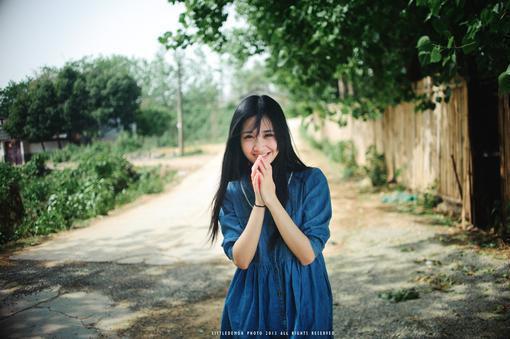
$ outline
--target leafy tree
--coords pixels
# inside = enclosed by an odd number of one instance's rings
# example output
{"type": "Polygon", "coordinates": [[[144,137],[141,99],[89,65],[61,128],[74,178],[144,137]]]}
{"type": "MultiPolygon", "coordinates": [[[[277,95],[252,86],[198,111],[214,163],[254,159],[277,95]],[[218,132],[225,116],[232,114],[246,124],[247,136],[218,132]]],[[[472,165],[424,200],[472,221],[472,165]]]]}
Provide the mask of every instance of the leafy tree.
{"type": "Polygon", "coordinates": [[[26,112],[28,111],[29,97],[29,85],[30,79],[25,80],[17,83],[11,82],[4,88],[0,90],[0,116],[7,118],[3,126],[3,127],[11,137],[20,139],[25,137],[24,127],[26,126],[27,117],[26,112]]]}
{"type": "MultiPolygon", "coordinates": [[[[473,1],[457,0],[453,1],[439,0],[416,0],[416,6],[427,10],[427,15],[424,21],[430,24],[432,29],[425,33],[417,42],[420,61],[427,73],[433,76],[437,83],[445,82],[459,74],[469,80],[474,78],[482,80],[499,78],[499,86],[501,93],[510,92],[510,17],[510,1],[473,1]]],[[[450,96],[447,91],[445,97],[450,96]]]]}
{"type": "Polygon", "coordinates": [[[117,74],[108,80],[105,91],[107,99],[107,103],[111,110],[111,111],[108,117],[110,121],[115,121],[115,119],[119,119],[124,128],[128,128],[130,124],[134,121],[134,116],[137,109],[138,111],[141,92],[141,90],[134,79],[128,74],[117,74]]]}
{"type": "Polygon", "coordinates": [[[40,142],[45,150],[44,141],[50,140],[56,135],[60,133],[62,124],[62,118],[59,112],[56,91],[53,81],[50,74],[44,74],[31,82],[29,88],[29,102],[25,127],[24,128],[26,138],[31,141],[40,142]]]}
{"type": "Polygon", "coordinates": [[[272,83],[270,79],[270,75],[267,74],[266,69],[263,63],[257,60],[251,67],[240,67],[240,65],[235,65],[235,66],[232,78],[231,90],[233,95],[237,97],[242,97],[252,92],[264,92],[266,93],[271,92],[271,87],[272,83]]]}
{"type": "Polygon", "coordinates": [[[175,117],[168,110],[163,107],[158,108],[152,106],[148,108],[142,108],[136,112],[135,119],[137,127],[137,133],[142,135],[149,136],[160,136],[167,132],[173,131],[172,135],[176,135],[177,131],[175,129],[175,117]]]}
{"type": "Polygon", "coordinates": [[[485,1],[447,0],[399,0],[391,2],[360,0],[321,1],[305,0],[291,3],[272,0],[254,0],[244,1],[224,0],[172,1],[185,3],[187,9],[180,17],[182,28],[175,33],[167,32],[159,40],[168,48],[180,48],[196,42],[205,42],[218,51],[226,51],[243,60],[254,54],[266,53],[268,67],[279,83],[287,87],[293,97],[311,106],[324,107],[326,103],[339,100],[338,81],[353,89],[344,101],[350,105],[353,116],[375,116],[389,105],[414,98],[412,82],[428,75],[433,76],[436,83],[447,80],[458,74],[469,79],[475,69],[480,74],[477,78],[493,77],[500,74],[500,89],[505,90],[505,84],[508,80],[506,68],[510,62],[509,44],[509,2],[493,0],[485,1]],[[222,27],[227,18],[227,10],[231,4],[246,22],[248,26],[229,29],[222,27]]]}
{"type": "Polygon", "coordinates": [[[146,107],[164,107],[168,110],[175,110],[176,94],[176,85],[175,81],[176,73],[175,67],[165,59],[164,53],[159,52],[152,61],[142,60],[133,60],[130,69],[130,73],[136,80],[139,85],[142,89],[142,104],[146,107]]]}
{"type": "Polygon", "coordinates": [[[127,129],[134,120],[135,113],[139,106],[141,90],[136,81],[129,73],[129,63],[122,63],[123,59],[116,58],[108,59],[100,58],[96,60],[84,60],[81,66],[85,76],[87,88],[89,95],[89,103],[92,115],[100,125],[116,127],[122,126],[127,129]]]}
{"type": "Polygon", "coordinates": [[[66,132],[70,140],[77,138],[80,133],[84,133],[97,129],[96,123],[90,113],[89,104],[89,93],[87,90],[87,86],[85,77],[76,67],[71,64],[67,64],[59,71],[55,83],[60,113],[62,115],[63,123],[62,130],[66,132]]]}

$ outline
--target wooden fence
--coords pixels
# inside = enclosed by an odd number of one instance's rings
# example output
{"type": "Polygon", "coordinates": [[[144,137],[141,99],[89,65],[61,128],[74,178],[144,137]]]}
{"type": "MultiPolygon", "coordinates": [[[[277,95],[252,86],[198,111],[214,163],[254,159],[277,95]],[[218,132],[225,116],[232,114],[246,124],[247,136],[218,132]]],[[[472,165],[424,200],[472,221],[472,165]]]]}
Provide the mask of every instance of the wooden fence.
{"type": "MultiPolygon", "coordinates": [[[[503,96],[500,96],[499,103],[499,109],[498,120],[500,144],[500,176],[502,181],[501,186],[501,194],[504,207],[507,207],[510,203],[510,95],[503,96]]],[[[503,221],[508,217],[506,208],[503,209],[503,221]]]]}
{"type": "MultiPolygon", "coordinates": [[[[462,207],[463,220],[471,222],[471,215],[472,169],[468,129],[467,86],[465,82],[451,86],[452,92],[449,102],[437,104],[435,109],[416,113],[414,104],[404,103],[387,109],[381,119],[366,121],[357,120],[346,115],[346,125],[342,127],[332,120],[321,120],[316,116],[308,117],[312,123],[308,127],[308,133],[318,141],[325,140],[334,143],[343,140],[352,140],[357,151],[357,161],[360,166],[366,164],[365,153],[370,145],[375,145],[378,151],[384,153],[389,179],[395,179],[414,191],[422,191],[433,187],[444,200],[462,207]]],[[[428,93],[434,98],[438,88],[432,86],[430,79],[424,79],[416,84],[417,93],[428,93]]]]}

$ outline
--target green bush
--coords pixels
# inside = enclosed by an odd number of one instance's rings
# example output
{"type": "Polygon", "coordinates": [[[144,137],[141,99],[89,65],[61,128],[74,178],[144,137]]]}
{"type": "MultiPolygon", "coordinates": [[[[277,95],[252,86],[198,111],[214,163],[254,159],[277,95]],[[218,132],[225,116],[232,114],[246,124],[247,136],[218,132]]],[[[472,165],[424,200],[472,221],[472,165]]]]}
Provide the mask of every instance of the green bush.
{"type": "Polygon", "coordinates": [[[133,134],[126,132],[121,132],[117,137],[113,145],[115,152],[118,153],[123,154],[135,151],[143,147],[144,143],[143,137],[136,135],[138,134],[133,134]]]}
{"type": "Polygon", "coordinates": [[[21,179],[21,176],[17,169],[9,164],[1,162],[0,165],[0,243],[12,237],[15,233],[16,227],[22,220],[24,213],[24,207],[21,199],[20,188],[19,184],[21,179]]]}
{"type": "Polygon", "coordinates": [[[167,132],[167,133],[171,130],[174,138],[176,138],[177,132],[175,125],[175,119],[169,110],[165,108],[151,107],[140,109],[135,115],[135,119],[137,126],[137,131],[140,135],[149,136],[160,136],[167,132]]]}
{"type": "Polygon", "coordinates": [[[166,182],[173,178],[176,172],[177,171],[173,171],[163,176],[159,174],[160,170],[159,166],[155,168],[144,168],[138,169],[139,176],[137,181],[132,184],[129,190],[123,190],[116,198],[117,204],[122,204],[130,202],[137,198],[139,196],[145,194],[153,194],[163,192],[166,182]]]}
{"type": "Polygon", "coordinates": [[[353,141],[340,141],[334,145],[326,140],[322,142],[322,150],[330,159],[343,165],[342,174],[343,178],[350,178],[359,174],[359,167],[356,161],[356,150],[353,141]]]}
{"type": "Polygon", "coordinates": [[[48,171],[44,165],[45,155],[35,157],[28,163],[20,167],[13,167],[5,163],[0,163],[0,219],[1,223],[0,234],[0,243],[32,235],[46,234],[71,227],[74,221],[105,214],[119,204],[131,201],[140,195],[161,192],[167,179],[172,177],[175,171],[164,177],[159,174],[159,168],[151,169],[141,169],[139,173],[118,153],[112,153],[112,146],[103,144],[84,147],[80,153],[70,155],[79,163],[76,168],[48,171]]]}
{"type": "Polygon", "coordinates": [[[337,145],[339,161],[344,164],[343,175],[344,178],[349,178],[358,175],[359,171],[359,167],[356,161],[356,149],[353,141],[340,141],[337,145]]]}
{"type": "Polygon", "coordinates": [[[112,154],[105,152],[94,154],[90,154],[86,157],[80,163],[77,169],[78,172],[81,173],[81,177],[91,177],[96,180],[105,179],[114,191],[114,193],[117,193],[128,187],[131,182],[137,179],[138,174],[134,170],[131,164],[120,155],[118,154],[112,154]]]}
{"type": "Polygon", "coordinates": [[[23,174],[29,177],[40,177],[45,175],[48,171],[46,166],[46,162],[49,158],[49,155],[46,153],[38,153],[33,155],[32,155],[31,159],[26,164],[23,168],[23,174]]]}
{"type": "Polygon", "coordinates": [[[54,151],[50,153],[50,158],[53,162],[54,163],[60,163],[64,162],[71,161],[73,154],[77,154],[80,150],[80,146],[73,144],[67,144],[65,147],[59,150],[54,151]]]}
{"type": "Polygon", "coordinates": [[[417,202],[425,208],[427,209],[431,209],[435,208],[438,204],[442,202],[442,201],[441,197],[437,194],[437,183],[433,183],[435,184],[430,185],[425,191],[419,194],[418,193],[418,197],[417,202]]]}
{"type": "Polygon", "coordinates": [[[378,153],[375,146],[371,145],[367,150],[366,154],[367,162],[367,166],[364,167],[366,173],[370,179],[373,186],[378,187],[385,185],[387,182],[387,174],[384,154],[378,153]]]}
{"type": "Polygon", "coordinates": [[[306,127],[303,123],[300,127],[300,133],[313,148],[320,150],[331,159],[336,162],[343,164],[342,175],[345,178],[350,178],[359,174],[359,167],[356,161],[356,149],[353,141],[341,141],[336,144],[332,144],[326,140],[319,142],[315,141],[307,132],[306,127]]]}

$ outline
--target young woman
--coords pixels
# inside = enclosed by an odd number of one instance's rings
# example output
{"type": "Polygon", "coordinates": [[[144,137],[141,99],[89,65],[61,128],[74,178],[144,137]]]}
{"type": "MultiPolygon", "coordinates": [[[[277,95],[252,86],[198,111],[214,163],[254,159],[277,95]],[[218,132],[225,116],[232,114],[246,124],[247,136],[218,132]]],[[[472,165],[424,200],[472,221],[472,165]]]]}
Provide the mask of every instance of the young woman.
{"type": "Polygon", "coordinates": [[[329,224],[332,214],[330,195],[327,179],[320,169],[306,166],[297,156],[293,149],[288,126],[283,111],[277,102],[268,96],[253,95],[244,99],[235,110],[231,123],[223,161],[219,188],[214,198],[211,222],[209,231],[212,242],[216,239],[220,223],[223,236],[222,246],[226,255],[238,267],[228,290],[221,320],[221,337],[304,337],[324,338],[333,336],[332,321],[332,293],[322,251],[330,235],[329,224]]]}

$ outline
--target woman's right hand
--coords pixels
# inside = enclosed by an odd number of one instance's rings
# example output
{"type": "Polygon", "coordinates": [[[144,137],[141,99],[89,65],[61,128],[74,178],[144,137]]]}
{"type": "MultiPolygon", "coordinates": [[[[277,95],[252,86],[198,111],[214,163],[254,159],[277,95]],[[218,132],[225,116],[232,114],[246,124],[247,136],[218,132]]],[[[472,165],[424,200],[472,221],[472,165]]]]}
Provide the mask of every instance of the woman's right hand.
{"type": "Polygon", "coordinates": [[[252,168],[251,178],[253,189],[255,193],[255,204],[260,205],[265,205],[260,192],[260,185],[262,178],[262,174],[258,168],[259,162],[262,161],[261,158],[260,154],[259,156],[253,165],[252,168]]]}

